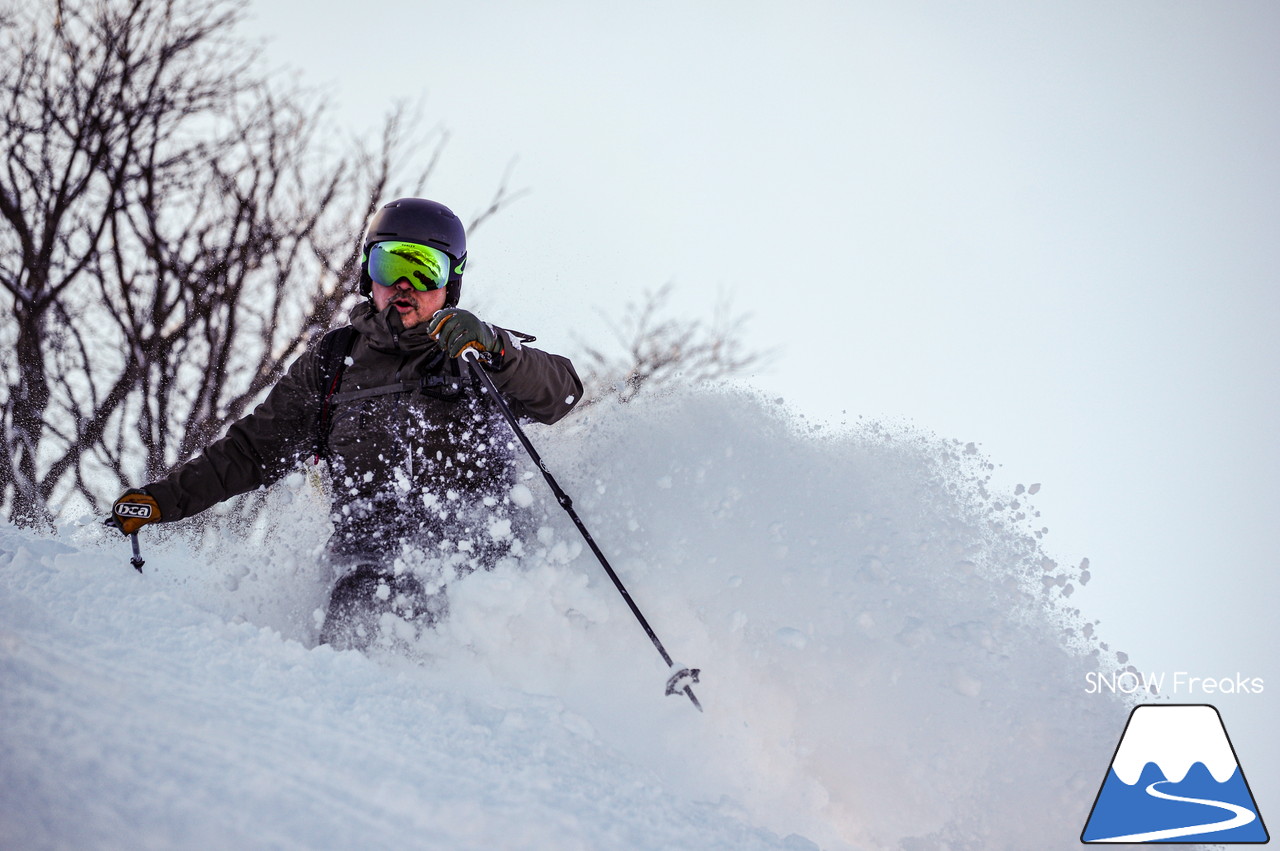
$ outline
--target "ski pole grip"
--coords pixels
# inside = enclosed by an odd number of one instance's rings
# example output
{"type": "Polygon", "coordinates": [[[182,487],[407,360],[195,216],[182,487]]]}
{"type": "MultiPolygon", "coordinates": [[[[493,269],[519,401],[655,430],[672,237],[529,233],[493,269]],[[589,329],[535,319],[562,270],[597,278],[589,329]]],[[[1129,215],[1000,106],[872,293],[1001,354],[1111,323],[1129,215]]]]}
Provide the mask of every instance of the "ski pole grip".
{"type": "Polygon", "coordinates": [[[458,358],[462,360],[472,361],[478,364],[490,364],[492,361],[492,355],[488,352],[482,349],[476,343],[469,343],[458,353],[458,358]]]}

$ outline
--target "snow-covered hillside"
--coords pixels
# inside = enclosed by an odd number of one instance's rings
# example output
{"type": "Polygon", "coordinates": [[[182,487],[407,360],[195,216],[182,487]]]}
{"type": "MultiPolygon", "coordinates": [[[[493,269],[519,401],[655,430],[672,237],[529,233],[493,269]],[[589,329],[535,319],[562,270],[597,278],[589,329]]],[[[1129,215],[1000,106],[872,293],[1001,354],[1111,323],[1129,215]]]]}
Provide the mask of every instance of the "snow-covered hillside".
{"type": "Polygon", "coordinates": [[[986,493],[987,462],[970,447],[902,428],[868,425],[833,435],[790,422],[780,406],[746,396],[704,393],[588,411],[572,422],[529,432],[672,655],[703,670],[701,715],[683,698],[662,696],[666,668],[538,477],[529,477],[544,523],[518,563],[453,582],[450,618],[406,652],[338,653],[313,645],[328,581],[312,560],[326,533],[322,497],[305,474],[276,486],[252,528],[233,510],[196,523],[143,530],[144,575],[130,569],[125,541],[88,518],[49,537],[0,526],[0,848],[647,848],[1074,849],[1129,707],[1083,690],[1084,672],[1116,664],[1068,603],[1084,569],[1056,564],[1041,549],[1042,526],[1025,493],[986,493]]]}

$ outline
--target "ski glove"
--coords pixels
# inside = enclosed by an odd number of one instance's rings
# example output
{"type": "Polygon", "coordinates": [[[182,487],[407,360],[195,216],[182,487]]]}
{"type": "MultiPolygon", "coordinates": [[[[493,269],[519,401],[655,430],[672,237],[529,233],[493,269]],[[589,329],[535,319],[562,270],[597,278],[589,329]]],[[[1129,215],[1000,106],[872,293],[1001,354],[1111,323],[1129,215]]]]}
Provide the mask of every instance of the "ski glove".
{"type": "Polygon", "coordinates": [[[491,369],[500,369],[504,351],[502,341],[492,327],[468,311],[456,308],[448,308],[435,313],[431,319],[428,333],[449,356],[455,358],[468,349],[476,349],[481,355],[481,360],[491,369]]]}
{"type": "Polygon", "coordinates": [[[113,505],[111,516],[106,521],[107,525],[114,525],[126,535],[135,534],[143,525],[161,520],[160,510],[154,498],[141,489],[129,489],[113,505]]]}

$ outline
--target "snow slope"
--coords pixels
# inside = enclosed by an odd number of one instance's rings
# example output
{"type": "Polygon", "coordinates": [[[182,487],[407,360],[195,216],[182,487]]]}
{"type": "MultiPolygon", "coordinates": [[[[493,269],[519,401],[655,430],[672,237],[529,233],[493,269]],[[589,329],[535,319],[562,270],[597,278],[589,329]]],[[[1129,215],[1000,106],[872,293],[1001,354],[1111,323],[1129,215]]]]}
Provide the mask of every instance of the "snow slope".
{"type": "Polygon", "coordinates": [[[250,525],[243,509],[143,533],[144,576],[128,567],[128,545],[87,518],[48,537],[0,526],[0,848],[675,848],[1074,849],[1129,707],[1083,690],[1084,672],[1116,665],[1068,599],[1087,573],[1055,564],[1041,548],[1042,524],[1024,494],[988,494],[989,463],[972,448],[905,428],[866,424],[835,435],[791,421],[780,406],[748,396],[705,393],[589,410],[560,426],[529,431],[672,655],[703,669],[702,716],[685,699],[662,696],[666,668],[537,476],[527,479],[544,524],[519,561],[453,582],[449,620],[404,652],[339,653],[313,645],[328,581],[312,558],[325,536],[323,497],[304,474],[274,488],[250,525]]]}

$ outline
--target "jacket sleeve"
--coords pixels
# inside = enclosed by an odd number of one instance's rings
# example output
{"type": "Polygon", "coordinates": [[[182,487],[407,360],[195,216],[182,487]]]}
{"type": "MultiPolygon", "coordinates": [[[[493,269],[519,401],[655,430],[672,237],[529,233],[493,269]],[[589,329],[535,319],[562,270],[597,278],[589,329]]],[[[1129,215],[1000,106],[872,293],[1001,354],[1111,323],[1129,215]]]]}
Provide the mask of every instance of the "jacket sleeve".
{"type": "Polygon", "coordinates": [[[159,505],[162,521],[179,520],[199,513],[219,502],[276,481],[296,467],[299,461],[313,446],[322,400],[314,365],[314,352],[310,350],[297,359],[264,400],[249,414],[231,425],[225,435],[162,479],[144,487],[159,505]]]}
{"type": "Polygon", "coordinates": [[[582,397],[583,386],[572,364],[568,358],[523,345],[505,329],[496,328],[505,348],[500,369],[492,373],[495,384],[502,395],[514,403],[515,413],[549,425],[563,418],[582,397]]]}

